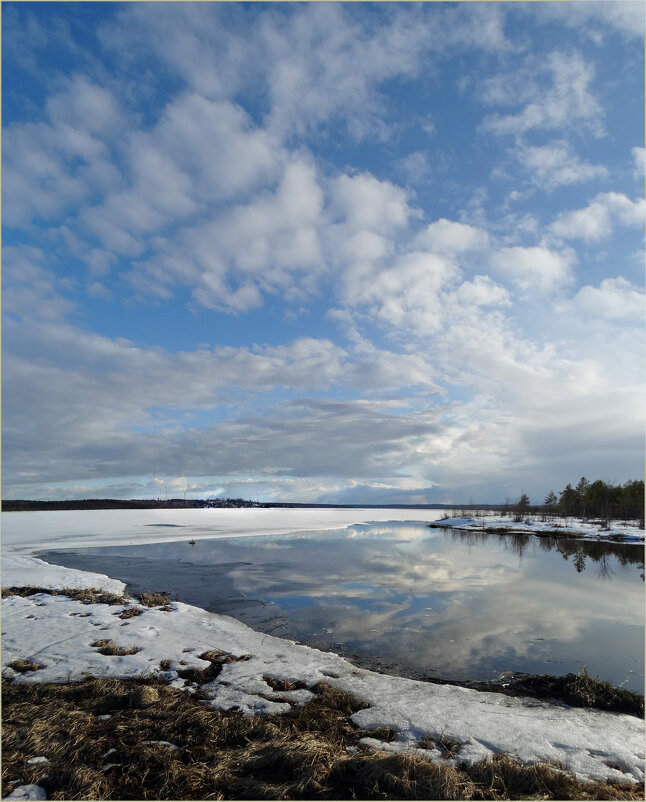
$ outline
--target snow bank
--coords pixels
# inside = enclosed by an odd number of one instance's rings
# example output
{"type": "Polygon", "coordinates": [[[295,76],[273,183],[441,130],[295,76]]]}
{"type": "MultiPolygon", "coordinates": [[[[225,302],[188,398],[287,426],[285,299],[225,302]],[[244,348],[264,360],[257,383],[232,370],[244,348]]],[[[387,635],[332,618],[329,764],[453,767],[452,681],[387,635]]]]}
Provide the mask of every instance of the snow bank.
{"type": "MultiPolygon", "coordinates": [[[[148,676],[162,678],[190,693],[194,686],[178,677],[178,669],[209,666],[198,655],[213,648],[244,659],[225,664],[216,680],[202,687],[213,709],[240,709],[245,715],[286,711],[290,704],[278,700],[287,696],[300,704],[312,696],[308,689],[275,693],[264,677],[312,685],[323,680],[369,702],[370,707],[353,715],[354,722],[363,727],[391,726],[399,734],[392,744],[378,743],[385,750],[415,749],[419,739],[427,735],[450,737],[463,743],[456,760],[473,762],[503,750],[525,762],[540,760],[561,761],[581,779],[595,778],[624,782],[644,779],[644,723],[632,716],[582,709],[382,675],[356,667],[339,656],[254,631],[234,619],[180,603],[172,603],[170,613],[154,607],[126,620],[119,617],[124,607],[99,604],[85,605],[68,597],[40,594],[26,598],[13,596],[3,599],[3,675],[17,682],[68,681],[88,676],[124,678],[148,676]],[[110,639],[120,647],[140,649],[130,655],[102,655],[91,643],[110,639]],[[37,671],[17,673],[7,665],[20,656],[45,666],[37,671]],[[162,670],[160,660],[170,660],[170,669],[162,670]]],[[[59,582],[57,567],[16,555],[4,567],[4,584],[13,586],[28,571],[31,584],[46,587],[59,582]]],[[[82,572],[66,569],[65,585],[97,584],[82,572]]],[[[424,752],[441,759],[433,750],[424,752]]]]}
{"type": "Polygon", "coordinates": [[[479,531],[490,528],[499,528],[507,530],[511,533],[536,534],[543,532],[560,532],[564,534],[573,533],[586,539],[620,539],[628,541],[644,542],[646,532],[635,525],[628,525],[621,521],[610,521],[607,529],[593,523],[576,518],[558,519],[542,521],[538,518],[530,518],[526,521],[514,522],[512,517],[508,516],[486,514],[480,517],[453,517],[445,519],[435,519],[436,525],[479,531]]]}
{"type": "Polygon", "coordinates": [[[78,588],[98,588],[118,594],[122,594],[125,589],[125,583],[111,578],[104,574],[89,572],[81,572],[61,566],[48,564],[42,560],[30,557],[7,554],[3,556],[1,569],[2,581],[2,587],[24,587],[35,586],[50,589],[59,589],[71,587],[78,588]]]}

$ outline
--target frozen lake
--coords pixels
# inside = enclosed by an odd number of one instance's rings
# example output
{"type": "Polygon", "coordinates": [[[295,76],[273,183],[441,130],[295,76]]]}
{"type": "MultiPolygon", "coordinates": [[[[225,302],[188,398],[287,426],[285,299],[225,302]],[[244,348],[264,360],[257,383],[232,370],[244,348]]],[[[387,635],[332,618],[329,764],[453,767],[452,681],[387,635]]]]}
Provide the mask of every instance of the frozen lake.
{"type": "MultiPolygon", "coordinates": [[[[105,573],[126,582],[130,591],[165,590],[185,602],[238,618],[255,629],[339,653],[364,666],[411,677],[470,680],[493,679],[503,671],[562,674],[586,667],[591,673],[626,688],[643,692],[644,607],[643,602],[643,545],[546,538],[488,535],[428,528],[424,522],[380,522],[324,531],[307,531],[249,537],[226,537],[221,529],[216,539],[198,539],[208,531],[204,517],[190,519],[184,511],[167,510],[162,520],[129,520],[127,537],[112,529],[113,546],[41,550],[38,555],[49,562],[105,573]],[[119,545],[137,540],[163,534],[177,539],[172,542],[119,545]]],[[[439,517],[428,511],[426,521],[439,517]]]]}

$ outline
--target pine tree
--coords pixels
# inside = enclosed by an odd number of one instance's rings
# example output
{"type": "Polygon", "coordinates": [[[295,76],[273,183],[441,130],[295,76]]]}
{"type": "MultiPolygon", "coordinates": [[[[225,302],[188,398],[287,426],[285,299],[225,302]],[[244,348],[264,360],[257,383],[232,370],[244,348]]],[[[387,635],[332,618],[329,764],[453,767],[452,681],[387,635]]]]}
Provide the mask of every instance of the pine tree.
{"type": "Polygon", "coordinates": [[[560,514],[566,517],[574,515],[577,503],[577,496],[576,492],[569,482],[561,493],[558,504],[560,514]]]}
{"type": "Polygon", "coordinates": [[[550,490],[545,498],[544,503],[546,510],[549,514],[553,514],[556,508],[558,501],[557,497],[553,490],[550,490]]]}
{"type": "Polygon", "coordinates": [[[579,481],[575,489],[577,506],[576,512],[582,517],[586,518],[586,508],[588,500],[588,494],[590,486],[590,483],[584,475],[579,481]]]}
{"type": "Polygon", "coordinates": [[[529,510],[530,502],[529,498],[526,493],[523,492],[516,506],[516,510],[515,521],[520,522],[525,514],[526,515],[529,510]]]}

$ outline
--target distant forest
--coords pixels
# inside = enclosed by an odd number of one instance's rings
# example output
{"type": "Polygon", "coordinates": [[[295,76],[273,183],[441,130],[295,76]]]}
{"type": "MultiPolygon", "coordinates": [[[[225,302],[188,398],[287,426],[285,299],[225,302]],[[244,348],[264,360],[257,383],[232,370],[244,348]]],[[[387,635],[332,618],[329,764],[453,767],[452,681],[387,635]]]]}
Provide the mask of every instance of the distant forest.
{"type": "MultiPolygon", "coordinates": [[[[444,504],[412,505],[394,504],[358,504],[354,505],[286,502],[260,502],[238,498],[210,499],[188,499],[174,498],[172,499],[86,499],[64,500],[2,500],[2,510],[6,512],[21,511],[122,509],[149,509],[170,508],[174,509],[197,508],[303,508],[342,508],[346,509],[361,508],[410,508],[449,509],[454,505],[444,504]]],[[[471,510],[484,505],[470,505],[471,510]]]]}
{"type": "Polygon", "coordinates": [[[209,499],[184,499],[180,498],[164,499],[100,499],[50,500],[2,500],[2,511],[16,511],[100,509],[142,509],[165,508],[181,509],[190,508],[228,508],[251,507],[263,508],[272,507],[300,507],[317,505],[266,503],[246,500],[241,498],[209,499]]]}
{"type": "MultiPolygon", "coordinates": [[[[642,528],[644,527],[644,480],[630,480],[622,485],[613,485],[601,480],[589,481],[586,477],[582,477],[574,488],[569,482],[558,496],[553,491],[549,492],[539,510],[548,514],[566,517],[595,518],[605,520],[615,519],[628,520],[639,520],[642,528]]],[[[528,498],[524,493],[514,510],[523,512],[531,509],[528,498]]]]}

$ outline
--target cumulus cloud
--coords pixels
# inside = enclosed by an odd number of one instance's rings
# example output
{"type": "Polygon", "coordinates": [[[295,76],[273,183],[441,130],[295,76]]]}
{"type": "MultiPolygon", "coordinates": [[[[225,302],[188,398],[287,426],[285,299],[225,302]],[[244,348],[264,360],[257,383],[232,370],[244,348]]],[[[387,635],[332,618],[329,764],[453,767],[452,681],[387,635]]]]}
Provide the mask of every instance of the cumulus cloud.
{"type": "Polygon", "coordinates": [[[498,135],[511,134],[519,135],[535,129],[551,130],[575,126],[588,128],[599,134],[603,131],[600,121],[604,112],[590,89],[594,76],[594,69],[576,50],[568,53],[555,51],[539,64],[530,62],[526,67],[513,74],[496,76],[483,82],[482,100],[489,104],[516,105],[522,102],[523,108],[516,113],[502,115],[497,112],[486,117],[482,122],[483,129],[498,135]],[[538,81],[536,77],[547,78],[548,83],[538,81]]]}
{"type": "Polygon", "coordinates": [[[582,239],[586,241],[595,241],[610,236],[617,225],[635,227],[644,225],[646,209],[646,201],[639,199],[632,201],[625,195],[617,192],[599,193],[586,208],[560,214],[551,226],[551,230],[555,235],[564,239],[582,239]]]}
{"type": "Polygon", "coordinates": [[[405,191],[388,181],[380,181],[368,172],[354,176],[342,175],[330,183],[330,212],[334,220],[338,220],[353,229],[377,231],[392,230],[405,225],[411,213],[405,191]]]}
{"type": "Polygon", "coordinates": [[[362,264],[350,266],[344,273],[341,297],[344,303],[351,307],[367,307],[377,319],[395,326],[405,325],[430,330],[437,328],[442,312],[440,291],[457,273],[457,269],[451,261],[430,252],[417,251],[398,257],[390,267],[373,269],[362,264]]]}
{"type": "Polygon", "coordinates": [[[622,277],[604,279],[597,288],[587,285],[579,289],[572,302],[579,307],[584,314],[598,316],[610,320],[643,319],[646,310],[643,290],[635,286],[622,277]]]}
{"type": "Polygon", "coordinates": [[[455,299],[459,305],[492,306],[509,306],[511,302],[510,294],[508,290],[492,281],[488,276],[476,275],[472,281],[465,281],[458,288],[455,293],[455,299]]]}
{"type": "Polygon", "coordinates": [[[432,251],[440,253],[461,253],[466,251],[484,249],[489,245],[489,238],[487,232],[466,224],[441,218],[428,226],[416,236],[414,241],[415,245],[427,248],[432,251]]]}
{"type": "Polygon", "coordinates": [[[627,39],[642,39],[644,35],[645,17],[643,5],[639,3],[623,2],[614,2],[610,0],[598,0],[594,2],[580,2],[566,6],[558,3],[522,5],[514,7],[514,13],[530,14],[535,24],[557,23],[575,29],[580,35],[589,37],[600,43],[610,33],[618,33],[627,39]]]}
{"type": "Polygon", "coordinates": [[[492,256],[492,266],[511,278],[514,284],[524,291],[537,290],[548,292],[572,281],[571,264],[571,259],[566,255],[552,251],[544,247],[539,246],[529,247],[517,247],[498,249],[492,256]]]}
{"type": "Polygon", "coordinates": [[[118,181],[118,173],[111,160],[111,138],[126,121],[114,97],[107,89],[80,78],[67,81],[66,87],[49,99],[46,108],[47,122],[12,123],[3,131],[3,195],[5,199],[3,221],[9,227],[27,227],[32,221],[55,220],[73,205],[86,201],[94,191],[111,189],[118,181]]]}
{"type": "MultiPolygon", "coordinates": [[[[432,172],[426,152],[422,151],[414,151],[397,161],[397,167],[399,172],[407,182],[414,185],[426,182],[428,182],[432,172]]],[[[427,123],[423,126],[425,130],[429,129],[432,124],[427,123]]]]}
{"type": "Polygon", "coordinates": [[[380,181],[370,174],[344,175],[324,180],[310,162],[293,158],[286,163],[275,188],[258,192],[247,202],[222,209],[211,221],[181,228],[169,238],[157,238],[153,244],[156,253],[150,260],[135,263],[127,278],[141,293],[166,294],[165,287],[177,282],[192,285],[194,299],[202,306],[220,310],[243,311],[262,305],[264,294],[280,292],[287,298],[300,299],[312,293],[330,268],[341,269],[348,263],[369,262],[389,252],[393,246],[388,237],[407,226],[409,218],[417,213],[409,206],[406,192],[388,181],[380,181]]]}
{"type": "Polygon", "coordinates": [[[635,147],[631,149],[631,153],[634,163],[634,175],[637,177],[643,177],[646,172],[646,149],[642,147],[635,147]]]}
{"type": "MultiPolygon", "coordinates": [[[[622,183],[615,192],[598,192],[613,167],[584,160],[585,137],[601,134],[599,101],[617,75],[594,72],[591,50],[525,54],[532,39],[506,39],[504,4],[356,7],[350,5],[258,6],[135,4],[118,8],[99,28],[96,52],[80,44],[64,53],[87,67],[85,78],[47,75],[41,86],[45,101],[8,125],[5,134],[5,222],[11,238],[4,257],[5,485],[50,488],[56,476],[84,489],[106,483],[152,489],[160,477],[202,488],[218,486],[236,495],[374,497],[379,493],[426,494],[428,488],[498,488],[501,482],[530,484],[546,466],[568,482],[583,456],[595,465],[637,464],[628,434],[637,430],[635,364],[641,364],[633,338],[642,293],[625,279],[582,275],[583,242],[595,242],[624,227],[643,225],[644,202],[630,200],[622,183]],[[451,121],[433,105],[457,87],[474,87],[489,107],[484,130],[515,136],[511,164],[522,163],[535,186],[554,191],[549,207],[520,208],[516,215],[496,206],[497,187],[484,191],[479,173],[448,173],[501,154],[498,137],[478,137],[470,162],[450,158],[451,121]],[[141,344],[152,306],[136,319],[139,302],[164,302],[176,349],[141,344]],[[564,211],[556,203],[583,181],[598,182],[588,207],[564,211]],[[435,169],[433,190],[421,182],[397,185],[398,169],[415,180],[435,169]],[[493,77],[469,78],[482,51],[493,77]],[[545,453],[549,442],[572,448],[562,461],[545,453]],[[433,149],[422,150],[417,138],[434,123],[433,149]],[[442,72],[456,52],[465,68],[460,74],[442,72]],[[133,341],[103,335],[122,324],[133,341]],[[581,420],[600,446],[593,455],[581,420]],[[413,96],[420,101],[409,115],[400,113],[413,96]],[[261,328],[268,317],[277,322],[269,335],[261,328]],[[552,291],[559,305],[545,303],[552,291]]],[[[48,36],[36,25],[33,58],[20,59],[34,81],[48,36]]],[[[521,207],[540,195],[507,195],[521,207]]],[[[156,317],[151,343],[167,323],[156,317]]],[[[643,164],[643,148],[633,148],[635,164],[643,164]]]]}
{"type": "Polygon", "coordinates": [[[75,308],[75,303],[63,293],[73,287],[73,282],[60,278],[51,267],[51,260],[43,250],[30,246],[4,246],[2,250],[3,284],[3,311],[5,315],[22,317],[27,320],[40,317],[52,320],[62,320],[75,308]]]}
{"type": "Polygon", "coordinates": [[[539,146],[522,145],[516,149],[516,157],[530,175],[531,180],[538,186],[550,190],[555,188],[598,178],[604,178],[608,176],[608,170],[602,165],[582,161],[567,142],[560,140],[547,145],[539,146]]]}

